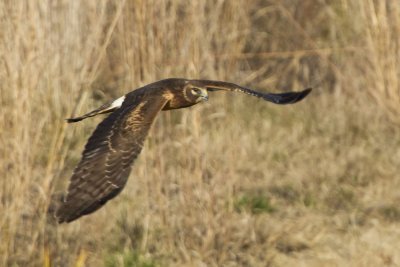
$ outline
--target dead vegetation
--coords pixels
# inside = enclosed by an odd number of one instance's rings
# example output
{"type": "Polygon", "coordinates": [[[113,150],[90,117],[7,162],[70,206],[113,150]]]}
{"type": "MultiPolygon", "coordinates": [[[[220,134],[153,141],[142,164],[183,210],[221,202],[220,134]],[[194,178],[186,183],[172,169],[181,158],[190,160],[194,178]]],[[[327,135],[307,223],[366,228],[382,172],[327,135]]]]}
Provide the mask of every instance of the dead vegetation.
{"type": "Polygon", "coordinates": [[[0,6],[0,174],[0,266],[367,266],[400,266],[400,217],[399,200],[400,136],[399,132],[400,90],[400,4],[396,1],[351,0],[335,1],[288,0],[278,1],[139,1],[72,1],[1,1],[0,6]],[[55,225],[45,216],[51,194],[63,191],[89,135],[101,118],[95,118],[76,125],[67,125],[63,119],[73,114],[80,114],[137,87],[167,77],[183,77],[227,80],[262,90],[278,91],[315,87],[311,96],[299,104],[283,107],[270,105],[242,95],[214,94],[208,103],[190,109],[163,113],[158,119],[122,195],[94,214],[69,225],[55,225]]]}

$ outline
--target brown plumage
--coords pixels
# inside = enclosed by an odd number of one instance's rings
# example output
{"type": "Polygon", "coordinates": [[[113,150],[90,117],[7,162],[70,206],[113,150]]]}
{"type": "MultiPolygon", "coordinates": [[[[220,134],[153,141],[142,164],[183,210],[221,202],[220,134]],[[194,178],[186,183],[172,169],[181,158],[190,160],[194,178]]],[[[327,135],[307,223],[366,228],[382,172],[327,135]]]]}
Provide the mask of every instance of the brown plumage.
{"type": "Polygon", "coordinates": [[[148,85],[133,91],[118,99],[104,105],[99,108],[80,117],[68,119],[67,122],[76,122],[99,114],[113,112],[100,123],[89,139],[82,154],[82,158],[75,169],[71,178],[67,193],[56,212],[58,222],[70,222],[84,215],[94,212],[115,196],[119,194],[125,185],[130,173],[133,162],[141,151],[144,141],[155,118],[160,110],[178,109],[191,106],[208,99],[208,91],[216,91],[221,90],[242,92],[278,104],[290,104],[302,100],[312,89],[307,89],[303,91],[278,94],[264,93],[258,92],[227,82],[203,80],[165,79],[148,85]]]}

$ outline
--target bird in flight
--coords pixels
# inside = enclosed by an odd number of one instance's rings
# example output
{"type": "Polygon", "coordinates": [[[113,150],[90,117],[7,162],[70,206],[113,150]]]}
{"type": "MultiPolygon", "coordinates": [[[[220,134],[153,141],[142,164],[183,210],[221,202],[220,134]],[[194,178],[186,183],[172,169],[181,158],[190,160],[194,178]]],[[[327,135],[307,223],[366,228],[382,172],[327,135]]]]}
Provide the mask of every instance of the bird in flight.
{"type": "Polygon", "coordinates": [[[134,161],[142,149],[144,141],[158,113],[162,110],[178,109],[192,106],[201,102],[208,100],[208,92],[223,91],[241,92],[277,104],[293,104],[305,98],[310,92],[311,88],[298,92],[290,92],[278,94],[259,92],[228,82],[205,80],[193,80],[172,78],[156,82],[137,89],[82,116],[68,119],[68,123],[77,122],[90,117],[105,113],[111,113],[97,127],[89,139],[83,151],[81,160],[74,170],[69,184],[67,193],[58,206],[55,215],[59,223],[70,222],[97,210],[121,192],[127,181],[134,161]]]}

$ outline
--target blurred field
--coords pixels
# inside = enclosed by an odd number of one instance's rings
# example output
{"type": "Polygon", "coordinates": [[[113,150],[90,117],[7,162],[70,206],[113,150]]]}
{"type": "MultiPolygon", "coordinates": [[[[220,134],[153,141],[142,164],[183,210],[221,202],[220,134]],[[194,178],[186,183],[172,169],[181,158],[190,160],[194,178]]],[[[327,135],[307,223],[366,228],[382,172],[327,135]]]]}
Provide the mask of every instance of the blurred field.
{"type": "Polygon", "coordinates": [[[400,2],[388,0],[318,1],[307,0],[201,1],[170,0],[82,1],[10,1],[0,1],[0,213],[0,266],[278,266],[400,266],[400,129],[400,2]],[[55,225],[45,215],[52,193],[63,192],[85,143],[101,116],[69,126],[63,121],[68,116],[84,113],[139,86],[168,77],[181,77],[226,80],[261,90],[276,92],[314,87],[314,91],[307,99],[293,106],[275,106],[244,95],[217,93],[211,95],[209,102],[192,108],[162,113],[154,126],[123,193],[100,210],[71,224],[55,225]]]}

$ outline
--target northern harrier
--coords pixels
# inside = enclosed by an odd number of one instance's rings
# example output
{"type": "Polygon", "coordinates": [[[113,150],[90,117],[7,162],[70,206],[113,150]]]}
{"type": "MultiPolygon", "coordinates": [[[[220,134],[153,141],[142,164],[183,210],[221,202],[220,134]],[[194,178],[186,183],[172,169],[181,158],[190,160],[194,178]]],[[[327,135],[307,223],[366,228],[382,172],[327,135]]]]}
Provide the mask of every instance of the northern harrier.
{"type": "Polygon", "coordinates": [[[121,192],[127,181],[131,170],[132,164],[142,149],[143,143],[156,116],[162,110],[185,108],[199,103],[208,99],[208,92],[221,90],[228,91],[241,92],[277,104],[291,104],[300,101],[310,93],[310,88],[300,92],[292,92],[276,94],[257,92],[234,84],[220,81],[175,79],[158,81],[133,91],[82,116],[74,118],[67,119],[68,123],[76,122],[99,114],[113,112],[99,124],[89,139],[82,154],[82,158],[72,175],[66,196],[62,201],[56,212],[56,217],[59,223],[72,221],[84,215],[94,212],[121,192]]]}

